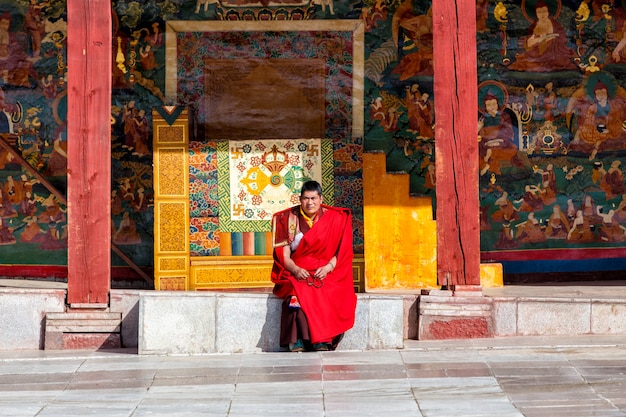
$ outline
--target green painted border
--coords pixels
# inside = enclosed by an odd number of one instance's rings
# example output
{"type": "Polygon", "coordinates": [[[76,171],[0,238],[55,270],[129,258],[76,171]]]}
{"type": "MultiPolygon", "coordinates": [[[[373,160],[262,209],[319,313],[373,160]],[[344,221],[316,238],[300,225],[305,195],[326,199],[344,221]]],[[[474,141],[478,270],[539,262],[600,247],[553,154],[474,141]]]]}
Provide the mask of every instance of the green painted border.
{"type": "MultiPolygon", "coordinates": [[[[229,141],[219,141],[216,146],[217,150],[218,180],[219,214],[219,227],[221,232],[267,232],[271,231],[271,220],[232,221],[230,217],[230,208],[231,204],[230,195],[230,179],[229,158],[229,141]]],[[[322,186],[324,190],[324,195],[325,203],[329,205],[334,205],[334,169],[333,144],[331,139],[321,139],[322,165],[322,186]]]]}

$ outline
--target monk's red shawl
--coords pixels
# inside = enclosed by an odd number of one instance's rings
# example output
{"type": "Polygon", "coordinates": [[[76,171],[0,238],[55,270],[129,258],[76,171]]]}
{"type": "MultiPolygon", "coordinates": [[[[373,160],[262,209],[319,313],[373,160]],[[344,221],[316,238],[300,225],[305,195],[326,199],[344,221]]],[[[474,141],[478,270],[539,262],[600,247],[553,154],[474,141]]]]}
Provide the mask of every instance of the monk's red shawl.
{"type": "Polygon", "coordinates": [[[273,292],[278,297],[283,299],[291,295],[296,295],[307,318],[312,343],[330,339],[352,328],[355,319],[356,297],[354,291],[352,265],[353,256],[352,237],[352,219],[350,210],[322,205],[323,215],[303,237],[296,251],[291,253],[291,259],[299,266],[308,270],[312,275],[317,268],[326,265],[335,254],[338,260],[335,268],[322,282],[302,281],[297,280],[284,266],[284,248],[288,241],[288,236],[294,232],[294,221],[299,211],[299,206],[276,213],[273,218],[274,238],[274,262],[271,278],[275,285],[273,292]]]}

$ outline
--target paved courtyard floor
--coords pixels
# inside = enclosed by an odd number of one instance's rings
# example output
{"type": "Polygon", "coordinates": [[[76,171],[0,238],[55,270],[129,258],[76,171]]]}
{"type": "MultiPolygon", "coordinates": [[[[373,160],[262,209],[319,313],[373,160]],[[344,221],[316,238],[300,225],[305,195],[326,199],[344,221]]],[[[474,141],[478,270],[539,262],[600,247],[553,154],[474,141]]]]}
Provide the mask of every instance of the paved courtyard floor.
{"type": "Polygon", "coordinates": [[[447,341],[407,341],[404,350],[363,352],[267,353],[195,356],[138,356],[133,350],[111,351],[25,351],[0,352],[0,416],[70,417],[75,416],[169,416],[277,417],[286,416],[309,417],[413,416],[436,417],[492,416],[505,417],[603,417],[626,416],[626,340],[622,337],[579,337],[525,337],[447,341]]]}

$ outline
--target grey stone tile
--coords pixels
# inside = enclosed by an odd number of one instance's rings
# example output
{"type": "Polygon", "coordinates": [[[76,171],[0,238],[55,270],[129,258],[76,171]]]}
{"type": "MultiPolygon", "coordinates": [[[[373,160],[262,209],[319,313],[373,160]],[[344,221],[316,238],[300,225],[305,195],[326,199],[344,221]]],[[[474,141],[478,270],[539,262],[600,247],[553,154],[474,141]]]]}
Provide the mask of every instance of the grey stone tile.
{"type": "Polygon", "coordinates": [[[556,405],[558,406],[541,405],[537,407],[520,407],[520,411],[527,417],[624,417],[624,413],[617,409],[609,406],[595,405],[568,406],[556,405]]]}
{"type": "Polygon", "coordinates": [[[98,405],[102,406],[106,404],[115,407],[130,404],[136,404],[144,398],[147,392],[146,388],[124,388],[120,387],[115,389],[87,390],[67,390],[59,393],[52,401],[55,404],[82,404],[84,403],[98,405]]]}
{"type": "Polygon", "coordinates": [[[132,413],[132,417],[196,417],[200,416],[205,417],[224,417],[228,416],[230,405],[230,399],[218,400],[204,400],[194,403],[178,401],[174,401],[170,400],[147,400],[142,402],[132,413]]]}
{"type": "Polygon", "coordinates": [[[457,396],[446,398],[445,401],[441,398],[435,399],[422,399],[418,400],[420,409],[425,417],[524,417],[524,415],[510,403],[506,397],[502,395],[486,396],[469,396],[457,396]]]}
{"type": "Polygon", "coordinates": [[[108,404],[104,405],[100,404],[95,404],[88,402],[83,403],[69,404],[51,404],[44,408],[36,417],[57,417],[61,416],[66,417],[84,417],[88,416],[107,417],[126,417],[130,416],[136,405],[118,405],[108,404]]]}
{"type": "Polygon", "coordinates": [[[176,403],[183,402],[193,402],[199,399],[206,400],[216,400],[227,399],[229,402],[235,392],[235,384],[201,385],[188,385],[158,386],[154,385],[148,389],[143,402],[156,401],[175,401],[176,403]]]}
{"type": "Polygon", "coordinates": [[[237,383],[238,376],[234,375],[225,375],[219,376],[186,376],[162,378],[158,378],[154,379],[151,386],[153,387],[158,386],[177,386],[198,385],[210,385],[214,386],[224,384],[233,385],[237,383]]]}
{"type": "Polygon", "coordinates": [[[322,358],[322,362],[324,366],[331,365],[352,364],[356,365],[361,364],[373,364],[377,365],[390,364],[403,364],[404,361],[400,351],[369,351],[365,354],[358,355],[353,352],[336,351],[334,352],[326,352],[321,354],[322,358]]]}
{"type": "Polygon", "coordinates": [[[0,417],[32,417],[37,415],[45,405],[41,405],[25,403],[20,403],[16,402],[11,404],[0,404],[0,417]]]}
{"type": "Polygon", "coordinates": [[[34,374],[57,373],[73,373],[77,371],[83,363],[83,360],[30,360],[26,361],[3,361],[0,367],[0,375],[25,374],[23,373],[34,374]]]}
{"type": "Polygon", "coordinates": [[[289,374],[267,374],[245,375],[239,375],[237,382],[240,383],[264,383],[287,382],[316,381],[321,381],[322,377],[321,373],[304,373],[298,374],[293,373],[289,374]]]}
{"type": "Polygon", "coordinates": [[[410,384],[417,399],[430,398],[449,397],[459,395],[473,395],[496,394],[502,394],[503,392],[497,380],[492,377],[479,377],[475,378],[419,378],[410,380],[410,384]]]}

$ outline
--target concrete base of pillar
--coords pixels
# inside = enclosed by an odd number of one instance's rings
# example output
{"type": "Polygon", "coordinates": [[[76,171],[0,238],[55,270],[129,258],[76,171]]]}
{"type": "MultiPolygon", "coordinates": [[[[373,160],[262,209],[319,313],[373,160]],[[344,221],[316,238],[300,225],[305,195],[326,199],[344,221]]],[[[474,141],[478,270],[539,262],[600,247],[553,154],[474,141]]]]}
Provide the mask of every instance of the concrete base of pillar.
{"type": "Polygon", "coordinates": [[[456,288],[452,290],[444,291],[439,290],[423,292],[419,300],[419,309],[418,338],[424,340],[482,338],[494,337],[493,313],[493,305],[490,299],[482,297],[482,292],[474,288],[456,288]]]}
{"type": "Polygon", "coordinates": [[[121,323],[122,317],[121,313],[113,313],[105,311],[84,311],[80,312],[73,311],[60,313],[47,313],[45,324],[45,350],[83,349],[114,349],[122,347],[121,336],[121,323]]]}

